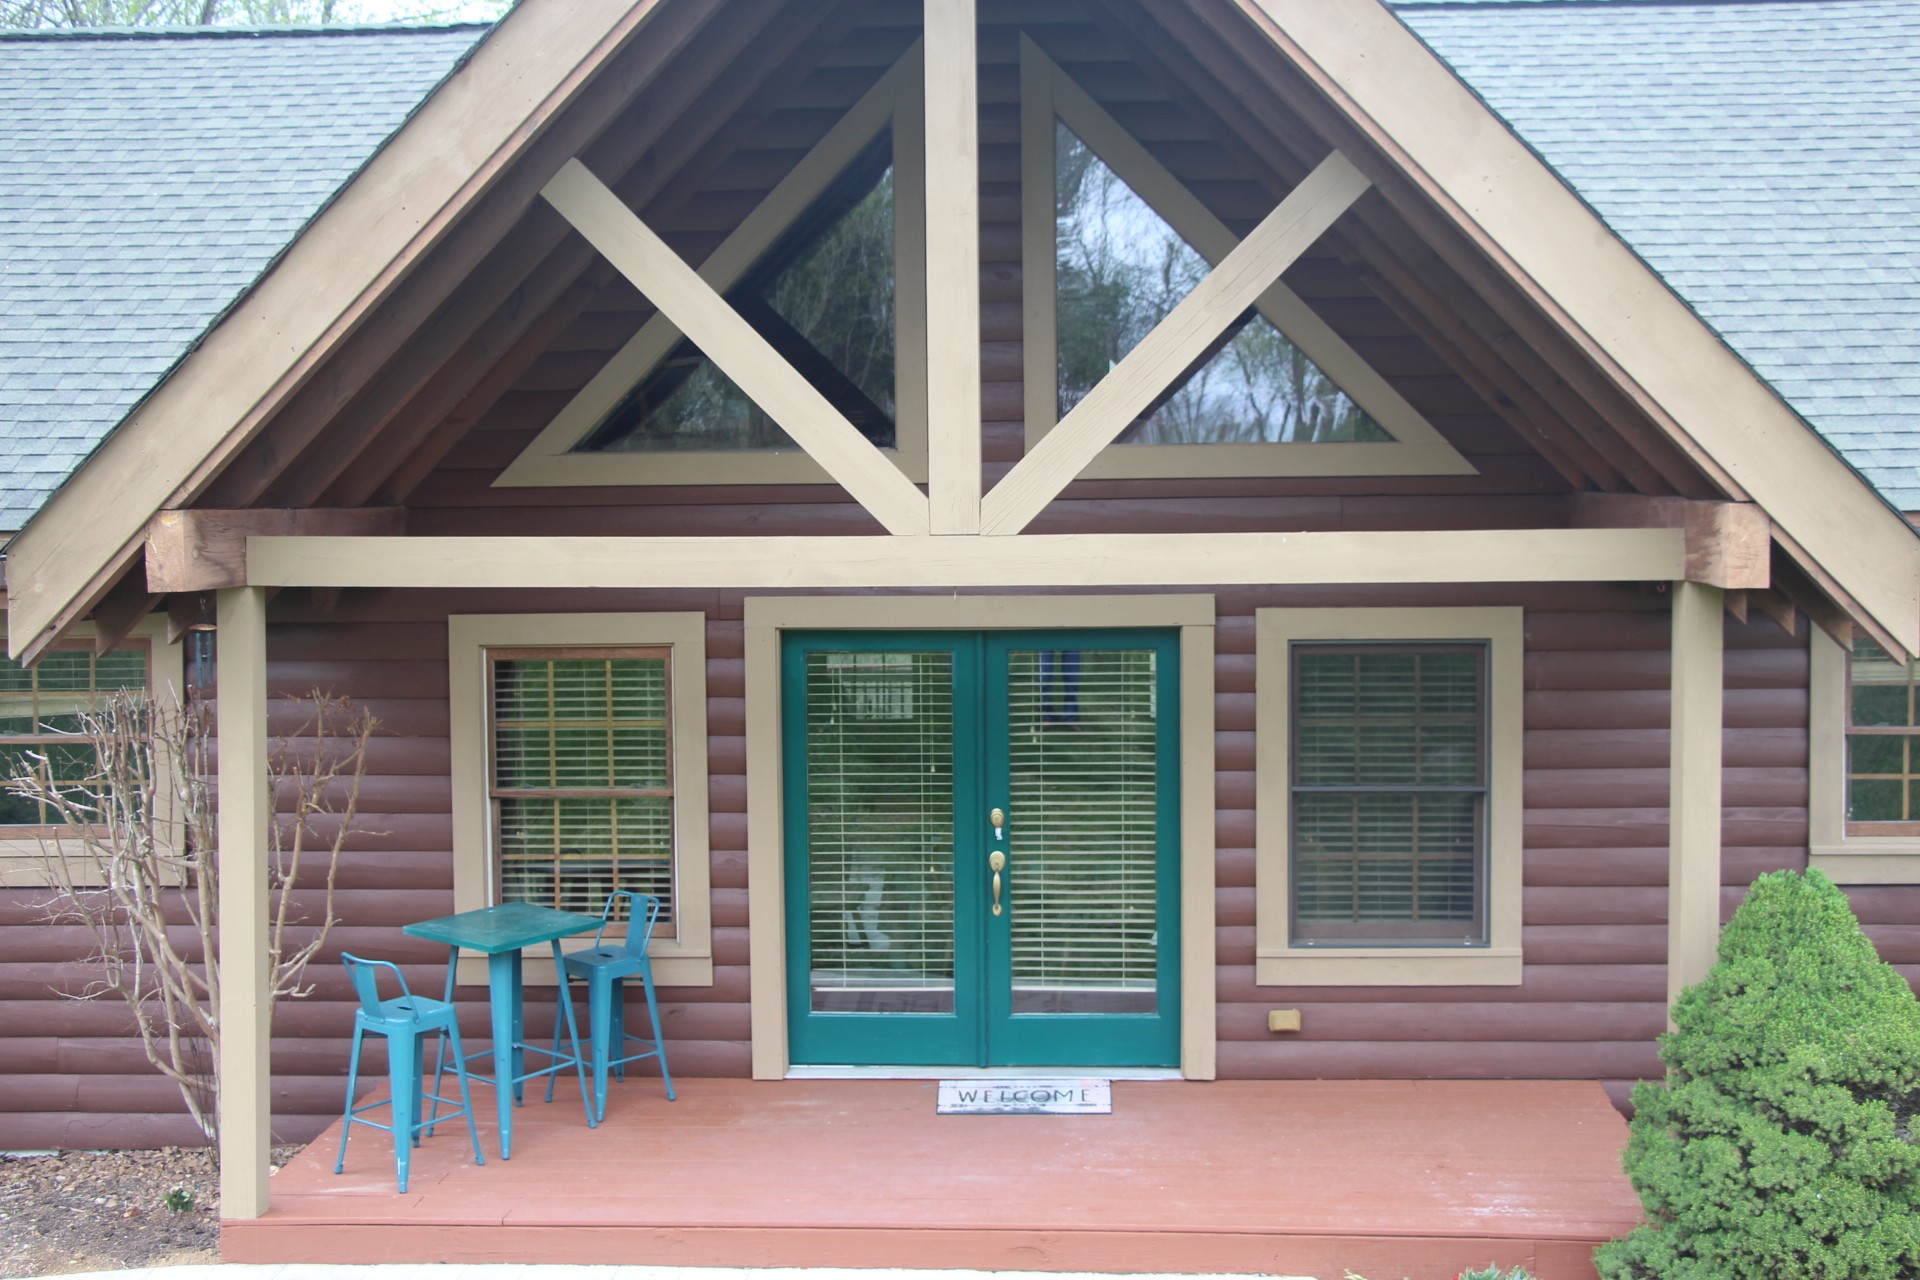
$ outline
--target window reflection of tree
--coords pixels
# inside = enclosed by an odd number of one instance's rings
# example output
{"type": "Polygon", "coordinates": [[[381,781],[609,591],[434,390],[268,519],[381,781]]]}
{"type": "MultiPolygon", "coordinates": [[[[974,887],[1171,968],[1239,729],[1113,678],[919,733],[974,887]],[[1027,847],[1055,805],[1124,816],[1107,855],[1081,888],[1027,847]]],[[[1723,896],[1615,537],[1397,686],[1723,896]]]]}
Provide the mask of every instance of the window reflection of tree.
{"type": "MultiPolygon", "coordinates": [[[[894,270],[891,138],[883,132],[725,294],[734,309],[867,437],[884,448],[894,445],[894,270]]],[[[762,450],[793,447],[787,435],[692,343],[683,338],[615,407],[580,447],[584,451],[762,450]]]]}
{"type": "MultiPolygon", "coordinates": [[[[1064,416],[1207,275],[1209,264],[1068,127],[1056,126],[1056,282],[1059,412],[1064,416]]],[[[1371,442],[1392,438],[1256,309],[1237,319],[1120,438],[1121,443],[1158,444],[1371,442]]]]}

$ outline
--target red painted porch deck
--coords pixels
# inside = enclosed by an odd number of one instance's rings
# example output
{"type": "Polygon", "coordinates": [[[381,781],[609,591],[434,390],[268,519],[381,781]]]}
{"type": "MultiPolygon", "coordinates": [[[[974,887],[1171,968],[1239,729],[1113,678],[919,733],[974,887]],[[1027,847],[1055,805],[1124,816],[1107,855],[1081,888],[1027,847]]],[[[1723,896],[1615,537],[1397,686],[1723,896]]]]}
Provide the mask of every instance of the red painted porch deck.
{"type": "MultiPolygon", "coordinates": [[[[556,1262],[610,1264],[888,1267],[1310,1275],[1336,1280],[1349,1268],[1374,1280],[1446,1278],[1468,1264],[1524,1265],[1544,1280],[1591,1276],[1591,1247],[1633,1226],[1639,1206],[1618,1166],[1627,1129],[1598,1085],[1566,1082],[1114,1082],[1112,1116],[936,1116],[932,1080],[678,1081],[680,1100],[667,1103],[655,1078],[614,1085],[606,1124],[589,1132],[570,1084],[551,1106],[533,1101],[516,1116],[514,1159],[475,1167],[464,1136],[446,1128],[416,1151],[410,1191],[397,1195],[387,1135],[357,1130],[345,1175],[332,1174],[337,1125],[274,1177],[268,1215],[223,1226],[223,1258],[236,1262],[556,1262]]],[[[483,1114],[482,1150],[498,1151],[483,1114]]]]}

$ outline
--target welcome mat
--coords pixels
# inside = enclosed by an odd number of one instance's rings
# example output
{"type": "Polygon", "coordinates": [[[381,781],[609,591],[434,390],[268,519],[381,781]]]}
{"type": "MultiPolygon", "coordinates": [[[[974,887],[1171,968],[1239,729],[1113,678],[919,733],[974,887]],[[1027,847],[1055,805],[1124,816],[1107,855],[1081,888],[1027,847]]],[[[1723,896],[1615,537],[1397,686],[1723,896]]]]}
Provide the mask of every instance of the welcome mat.
{"type": "Polygon", "coordinates": [[[940,1080],[936,1114],[1007,1115],[1077,1114],[1111,1114],[1111,1081],[1103,1078],[1036,1078],[1032,1079],[940,1080]]]}

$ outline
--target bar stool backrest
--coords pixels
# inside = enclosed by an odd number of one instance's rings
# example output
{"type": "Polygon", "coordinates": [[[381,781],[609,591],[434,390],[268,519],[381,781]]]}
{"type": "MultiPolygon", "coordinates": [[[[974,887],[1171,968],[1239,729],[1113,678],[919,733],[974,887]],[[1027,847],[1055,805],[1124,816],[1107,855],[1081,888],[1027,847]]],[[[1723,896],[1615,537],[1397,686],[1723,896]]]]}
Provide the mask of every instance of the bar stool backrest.
{"type": "Polygon", "coordinates": [[[622,898],[627,900],[627,934],[619,949],[627,953],[644,957],[661,910],[661,900],[655,896],[640,892],[617,890],[610,893],[602,915],[601,925],[595,936],[595,947],[599,947],[609,924],[615,921],[617,905],[622,898]]]}
{"type": "Polygon", "coordinates": [[[366,959],[342,952],[341,959],[352,981],[363,1012],[371,1019],[385,1019],[387,1015],[382,1009],[378,986],[378,977],[381,970],[391,971],[398,983],[403,998],[412,1004],[412,994],[398,966],[392,962],[366,959]]]}

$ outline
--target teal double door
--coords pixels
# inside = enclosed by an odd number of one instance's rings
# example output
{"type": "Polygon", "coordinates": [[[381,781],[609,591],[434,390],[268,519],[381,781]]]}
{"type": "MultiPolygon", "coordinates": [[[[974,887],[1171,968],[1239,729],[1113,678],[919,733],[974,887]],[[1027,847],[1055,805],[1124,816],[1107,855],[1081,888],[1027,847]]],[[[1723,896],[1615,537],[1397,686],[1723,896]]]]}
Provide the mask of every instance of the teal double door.
{"type": "Polygon", "coordinates": [[[782,688],[790,1060],[796,1064],[1092,1067],[1177,1065],[1179,1056],[1178,887],[1178,647],[1176,633],[1148,631],[788,633],[783,637],[782,688]]]}

